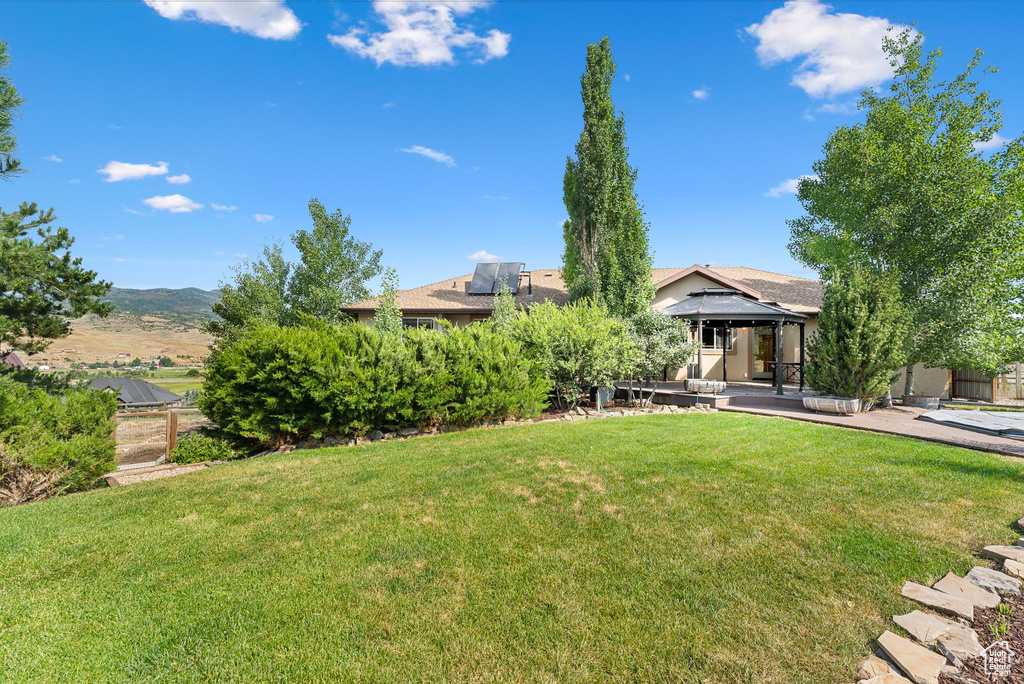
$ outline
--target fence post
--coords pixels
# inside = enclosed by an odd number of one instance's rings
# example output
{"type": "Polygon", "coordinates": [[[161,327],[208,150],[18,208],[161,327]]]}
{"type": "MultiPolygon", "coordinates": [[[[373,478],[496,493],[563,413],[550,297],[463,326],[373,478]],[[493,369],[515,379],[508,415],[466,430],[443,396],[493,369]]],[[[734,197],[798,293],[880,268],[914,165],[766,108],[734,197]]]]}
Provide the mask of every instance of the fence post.
{"type": "Polygon", "coordinates": [[[166,450],[166,456],[169,458],[176,445],[177,439],[177,432],[178,414],[177,410],[172,409],[167,411],[167,427],[166,450]]]}

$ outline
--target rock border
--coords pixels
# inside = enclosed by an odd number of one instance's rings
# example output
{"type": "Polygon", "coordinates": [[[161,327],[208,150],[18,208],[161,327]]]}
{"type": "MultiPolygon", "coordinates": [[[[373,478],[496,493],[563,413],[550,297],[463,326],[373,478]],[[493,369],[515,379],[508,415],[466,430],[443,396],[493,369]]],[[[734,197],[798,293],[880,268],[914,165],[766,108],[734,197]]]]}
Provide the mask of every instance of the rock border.
{"type": "Polygon", "coordinates": [[[487,429],[540,423],[569,422],[611,418],[663,414],[717,413],[719,409],[713,408],[709,404],[698,403],[692,406],[686,407],[667,404],[660,404],[642,408],[634,407],[610,410],[601,410],[578,406],[558,416],[541,419],[532,418],[523,420],[510,419],[502,421],[485,421],[477,425],[462,427],[448,427],[424,431],[414,427],[408,427],[395,431],[385,432],[378,429],[371,430],[367,435],[356,438],[331,436],[320,439],[309,438],[252,454],[249,458],[255,458],[273,454],[288,453],[299,450],[365,445],[378,442],[429,436],[475,429],[487,429]]]}
{"type": "MultiPolygon", "coordinates": [[[[932,611],[915,610],[905,615],[892,616],[892,621],[911,636],[907,639],[887,630],[877,639],[879,651],[857,661],[857,684],[939,684],[940,676],[956,681],[975,682],[960,675],[965,662],[981,656],[983,652],[977,633],[973,628],[974,609],[991,609],[998,606],[1006,595],[1020,595],[1022,590],[1021,563],[1024,559],[1024,537],[1016,546],[986,546],[980,554],[1003,562],[1003,572],[982,566],[976,566],[962,578],[950,572],[930,588],[907,580],[901,590],[901,595],[932,611]]],[[[1024,517],[1015,523],[1024,532],[1024,517]]]]}

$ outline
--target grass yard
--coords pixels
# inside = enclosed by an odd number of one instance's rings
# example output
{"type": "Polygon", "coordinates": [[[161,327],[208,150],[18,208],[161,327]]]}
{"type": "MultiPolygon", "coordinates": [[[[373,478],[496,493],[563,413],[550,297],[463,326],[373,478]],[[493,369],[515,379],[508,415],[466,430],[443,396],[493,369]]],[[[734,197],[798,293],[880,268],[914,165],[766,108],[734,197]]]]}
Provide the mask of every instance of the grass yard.
{"type": "Polygon", "coordinates": [[[179,379],[164,380],[156,379],[148,380],[154,385],[175,393],[180,394],[190,390],[201,390],[203,385],[202,378],[195,379],[193,378],[179,379]]]}
{"type": "Polygon", "coordinates": [[[472,431],[438,437],[264,457],[165,480],[62,498],[0,512],[0,678],[6,681],[203,681],[548,681],[819,682],[852,681],[854,660],[868,654],[892,614],[914,608],[897,594],[904,578],[925,582],[972,567],[971,548],[1016,540],[1009,524],[1024,514],[1024,463],[960,449],[783,419],[725,414],[671,415],[472,431]]]}

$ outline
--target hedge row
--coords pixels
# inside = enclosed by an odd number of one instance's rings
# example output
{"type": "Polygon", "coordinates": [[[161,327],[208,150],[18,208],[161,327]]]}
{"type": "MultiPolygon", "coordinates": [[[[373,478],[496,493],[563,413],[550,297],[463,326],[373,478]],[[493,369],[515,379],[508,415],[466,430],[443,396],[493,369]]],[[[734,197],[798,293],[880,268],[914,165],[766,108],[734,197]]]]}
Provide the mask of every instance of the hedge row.
{"type": "Polygon", "coordinates": [[[293,327],[264,326],[252,329],[212,355],[200,404],[204,412],[230,436],[272,444],[298,439],[334,435],[361,435],[375,428],[429,427],[476,424],[482,421],[535,416],[544,408],[551,387],[537,363],[524,357],[518,343],[481,325],[443,330],[407,330],[400,334],[385,333],[356,323],[338,327],[316,324],[293,327]]]}

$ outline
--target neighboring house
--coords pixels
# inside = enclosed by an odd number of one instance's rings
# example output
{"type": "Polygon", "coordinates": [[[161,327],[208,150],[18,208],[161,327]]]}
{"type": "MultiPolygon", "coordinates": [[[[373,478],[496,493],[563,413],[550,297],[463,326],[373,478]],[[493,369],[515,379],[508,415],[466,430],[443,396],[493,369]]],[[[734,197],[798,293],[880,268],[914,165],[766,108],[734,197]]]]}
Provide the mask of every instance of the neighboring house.
{"type": "Polygon", "coordinates": [[[182,397],[152,384],[144,380],[133,378],[102,377],[92,380],[89,387],[103,391],[116,392],[119,408],[134,409],[156,409],[174,405],[181,401],[182,397]]]}
{"type": "MultiPolygon", "coordinates": [[[[406,327],[436,326],[438,320],[447,320],[460,326],[488,319],[493,309],[494,292],[503,281],[514,293],[516,304],[523,309],[548,300],[559,305],[568,303],[569,295],[559,269],[522,270],[521,262],[506,264],[479,264],[475,273],[458,276],[427,285],[396,292],[396,301],[406,327]],[[485,277],[481,287],[481,269],[485,277]]],[[[820,281],[744,267],[715,267],[695,265],[686,268],[654,268],[651,279],[657,290],[651,308],[662,310],[690,299],[693,294],[703,290],[732,290],[740,298],[791,312],[801,319],[806,341],[817,328],[817,319],[822,297],[822,287],[820,281]]],[[[773,323],[750,326],[752,315],[741,320],[749,325],[729,328],[702,326],[701,373],[696,364],[669,372],[668,380],[699,376],[709,379],[722,379],[725,370],[729,381],[772,381],[777,356],[773,323]]],[[[800,325],[785,325],[782,329],[781,342],[784,373],[786,382],[799,382],[800,325]]],[[[943,369],[926,369],[920,366],[915,369],[915,383],[919,393],[949,397],[950,373],[943,369]]],[[[342,309],[362,322],[372,321],[377,300],[370,298],[342,309]]],[[[894,385],[894,395],[901,396],[903,388],[894,385]]]]}
{"type": "Polygon", "coordinates": [[[18,370],[27,370],[27,367],[15,352],[10,352],[0,357],[0,363],[2,363],[13,367],[18,370]]]}

